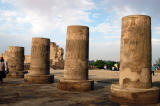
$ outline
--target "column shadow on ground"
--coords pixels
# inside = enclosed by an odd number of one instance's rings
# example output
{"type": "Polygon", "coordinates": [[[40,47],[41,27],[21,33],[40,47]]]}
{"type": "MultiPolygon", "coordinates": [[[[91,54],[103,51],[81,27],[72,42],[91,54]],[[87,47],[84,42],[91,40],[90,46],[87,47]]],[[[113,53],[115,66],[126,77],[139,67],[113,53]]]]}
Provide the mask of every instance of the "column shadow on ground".
{"type": "Polygon", "coordinates": [[[118,83],[119,79],[106,79],[104,80],[99,80],[95,81],[94,85],[95,85],[94,89],[97,90],[97,89],[101,89],[107,86],[111,86],[111,84],[113,84],[118,83]]]}

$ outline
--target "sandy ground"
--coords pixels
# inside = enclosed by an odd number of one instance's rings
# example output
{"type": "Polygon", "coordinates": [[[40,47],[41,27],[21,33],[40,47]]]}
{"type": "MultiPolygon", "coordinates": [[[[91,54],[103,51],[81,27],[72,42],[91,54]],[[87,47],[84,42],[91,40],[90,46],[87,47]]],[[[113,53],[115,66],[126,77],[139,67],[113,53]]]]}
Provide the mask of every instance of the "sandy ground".
{"type": "MultiPolygon", "coordinates": [[[[25,84],[23,79],[5,79],[4,82],[6,82],[2,85],[0,85],[0,106],[119,106],[119,104],[114,103],[110,101],[108,97],[110,92],[110,86],[112,83],[116,83],[118,82],[118,78],[119,72],[103,70],[89,70],[89,78],[95,81],[95,90],[87,92],[72,92],[59,90],[56,88],[56,84],[57,80],[63,77],[63,70],[51,70],[51,74],[54,74],[55,78],[55,83],[51,84],[25,84]]],[[[152,79],[154,83],[152,84],[160,87],[160,73],[155,73],[155,75],[152,79]]],[[[156,105],[156,106],[160,106],[160,105],[156,105]]]]}

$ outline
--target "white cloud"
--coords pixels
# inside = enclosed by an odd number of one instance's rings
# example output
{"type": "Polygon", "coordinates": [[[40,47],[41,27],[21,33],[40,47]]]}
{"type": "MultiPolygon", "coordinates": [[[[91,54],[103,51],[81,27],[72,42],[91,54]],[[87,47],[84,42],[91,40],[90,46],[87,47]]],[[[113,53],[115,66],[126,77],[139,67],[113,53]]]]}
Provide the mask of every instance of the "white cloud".
{"type": "Polygon", "coordinates": [[[153,38],[152,41],[152,58],[154,64],[156,59],[157,60],[160,56],[160,39],[153,38]]]}
{"type": "Polygon", "coordinates": [[[103,35],[105,39],[110,38],[115,38],[114,34],[115,35],[120,35],[120,30],[121,32],[120,26],[121,25],[116,22],[111,20],[112,21],[108,22],[105,21],[101,23],[94,27],[90,27],[92,33],[93,32],[98,32],[103,33],[103,35]]]}
{"type": "Polygon", "coordinates": [[[2,3],[4,3],[4,6],[9,4],[15,8],[11,9],[0,8],[0,24],[1,26],[0,31],[1,37],[7,42],[3,42],[0,38],[1,46],[1,52],[8,48],[7,47],[7,46],[12,45],[20,45],[25,47],[26,49],[26,54],[30,53],[31,42],[31,38],[37,36],[44,37],[48,37],[54,41],[58,44],[63,47],[65,46],[64,36],[63,37],[63,38],[59,37],[60,35],[65,35],[67,26],[73,24],[84,24],[92,21],[89,16],[90,14],[90,10],[95,8],[95,3],[91,0],[41,0],[3,0],[2,3]],[[11,39],[12,37],[12,41],[10,41],[11,39]],[[55,36],[50,36],[53,35],[55,36]]]}
{"type": "Polygon", "coordinates": [[[155,44],[160,44],[160,39],[152,38],[152,43],[155,44]]]}
{"type": "Polygon", "coordinates": [[[121,38],[120,34],[119,36],[104,36],[104,39],[120,39],[121,38]]]}
{"type": "Polygon", "coordinates": [[[4,22],[11,22],[16,20],[12,19],[17,16],[17,13],[15,11],[1,10],[0,11],[0,21],[4,21],[2,22],[6,21],[4,22]]]}
{"type": "Polygon", "coordinates": [[[108,60],[112,60],[119,61],[120,57],[120,41],[112,41],[108,42],[90,42],[90,47],[89,54],[90,60],[94,60],[92,59],[96,60],[99,59],[108,60]]]}
{"type": "Polygon", "coordinates": [[[125,7],[113,7],[113,11],[115,12],[117,18],[120,19],[125,16],[136,14],[145,14],[143,13],[138,13],[140,12],[128,6],[123,6],[125,7]]]}
{"type": "MultiPolygon", "coordinates": [[[[32,25],[32,29],[30,30],[34,33],[32,34],[49,34],[54,31],[57,30],[59,30],[65,32],[66,30],[67,25],[74,24],[81,24],[86,22],[90,22],[92,20],[88,17],[90,13],[87,11],[95,8],[95,5],[93,1],[91,0],[50,0],[14,0],[10,1],[5,1],[7,2],[14,5],[19,11],[17,12],[24,13],[25,19],[24,17],[24,21],[26,21],[32,25]]],[[[23,19],[22,19],[17,22],[23,22],[23,19]]]]}
{"type": "Polygon", "coordinates": [[[155,32],[156,34],[160,34],[160,27],[155,27],[155,32]]]}
{"type": "MultiPolygon", "coordinates": [[[[108,60],[109,59],[118,60],[120,53],[120,40],[118,41],[116,40],[120,38],[121,22],[121,18],[124,16],[134,14],[146,14],[152,17],[153,21],[158,20],[155,24],[159,23],[160,14],[159,13],[160,8],[159,3],[160,5],[160,0],[101,0],[97,2],[93,0],[0,0],[4,3],[8,3],[15,8],[4,10],[4,8],[0,8],[0,36],[5,38],[0,39],[1,45],[1,49],[0,51],[8,45],[12,45],[14,44],[21,45],[26,47],[28,51],[30,50],[31,40],[32,36],[37,36],[46,35],[42,37],[50,37],[53,41],[57,41],[56,43],[64,47],[65,45],[65,36],[59,37],[61,35],[65,35],[67,25],[73,24],[77,24],[90,25],[91,32],[100,32],[103,41],[97,41],[96,37],[92,36],[90,40],[90,58],[98,59],[99,58],[108,60]],[[114,41],[108,42],[108,38],[109,39],[117,39],[114,41]],[[107,42],[104,43],[104,40],[107,40],[107,42]],[[5,37],[1,36],[7,34],[5,37]],[[106,16],[105,20],[103,16],[106,16]],[[95,24],[97,26],[91,26],[95,24]],[[13,37],[15,39],[10,39],[13,37]],[[4,46],[1,44],[6,44],[4,46]],[[96,9],[96,11],[93,10],[96,9]]],[[[158,56],[160,48],[159,44],[160,40],[156,38],[152,39],[153,47],[153,57],[158,56]]],[[[160,34],[160,27],[156,27],[152,32],[156,31],[156,34],[160,34]]]]}
{"type": "Polygon", "coordinates": [[[100,14],[96,13],[95,13],[91,15],[93,16],[92,17],[97,19],[98,18],[100,14]]]}
{"type": "Polygon", "coordinates": [[[103,0],[101,3],[102,6],[106,6],[107,8],[106,7],[107,12],[108,10],[112,12],[113,12],[114,9],[117,8],[117,10],[120,14],[121,13],[123,14],[120,16],[124,16],[125,14],[125,13],[129,13],[129,14],[127,14],[128,16],[130,13],[132,14],[146,14],[146,13],[151,16],[155,18],[156,18],[160,17],[159,11],[160,9],[159,3],[160,5],[160,0],[103,0]]]}
{"type": "Polygon", "coordinates": [[[103,23],[99,24],[99,25],[95,27],[91,27],[91,31],[96,32],[101,32],[106,34],[112,31],[112,26],[106,23],[103,23]]]}
{"type": "Polygon", "coordinates": [[[25,25],[26,23],[25,21],[21,21],[23,20],[23,16],[17,12],[13,10],[6,10],[0,9],[0,23],[1,27],[0,30],[0,34],[7,34],[12,33],[14,36],[15,32],[17,35],[19,32],[23,32],[26,33],[26,30],[29,30],[29,29],[26,29],[25,25]]]}

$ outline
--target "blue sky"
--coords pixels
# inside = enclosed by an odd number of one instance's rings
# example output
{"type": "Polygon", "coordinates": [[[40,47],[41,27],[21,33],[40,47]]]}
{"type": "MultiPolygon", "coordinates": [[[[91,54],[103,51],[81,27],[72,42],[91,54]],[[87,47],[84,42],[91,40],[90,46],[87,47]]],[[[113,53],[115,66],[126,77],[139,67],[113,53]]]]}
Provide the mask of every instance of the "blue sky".
{"type": "Polygon", "coordinates": [[[67,25],[84,25],[89,26],[90,30],[90,39],[89,58],[94,60],[99,59],[110,60],[114,60],[118,61],[120,57],[120,47],[121,25],[121,18],[124,16],[136,14],[143,14],[151,16],[152,20],[152,57],[153,63],[160,55],[160,12],[159,14],[160,8],[160,0],[0,0],[0,53],[4,52],[10,45],[21,46],[25,46],[25,54],[30,54],[31,45],[31,41],[32,37],[43,37],[50,38],[54,42],[55,42],[62,47],[65,48],[66,35],[67,25]]]}

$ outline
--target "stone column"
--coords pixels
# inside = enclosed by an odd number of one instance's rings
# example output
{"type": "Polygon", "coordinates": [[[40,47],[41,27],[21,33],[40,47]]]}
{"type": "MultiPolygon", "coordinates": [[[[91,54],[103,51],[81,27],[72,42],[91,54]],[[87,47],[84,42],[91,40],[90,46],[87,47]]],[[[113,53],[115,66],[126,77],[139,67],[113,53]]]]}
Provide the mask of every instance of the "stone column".
{"type": "Polygon", "coordinates": [[[25,82],[30,83],[49,83],[53,82],[54,75],[50,75],[50,39],[42,38],[32,38],[32,43],[31,58],[31,62],[30,69],[28,74],[25,74],[25,82]]]}
{"type": "Polygon", "coordinates": [[[122,18],[122,29],[121,42],[120,67],[119,84],[112,84],[111,88],[111,92],[110,99],[115,102],[123,103],[140,104],[147,104],[154,103],[158,102],[159,94],[159,88],[155,87],[152,86],[151,67],[151,21],[151,17],[143,15],[130,15],[132,16],[127,16],[122,18]]]}
{"type": "Polygon", "coordinates": [[[5,59],[7,60],[8,64],[9,73],[7,75],[8,78],[23,78],[24,76],[24,47],[13,46],[9,46],[9,50],[5,52],[5,59]]]}
{"type": "Polygon", "coordinates": [[[92,80],[88,80],[88,64],[89,46],[89,28],[85,26],[78,26],[74,25],[76,26],[68,26],[67,31],[66,49],[65,60],[64,77],[63,79],[59,80],[57,86],[59,89],[71,91],[84,91],[93,90],[94,86],[94,82],[92,80]]]}

